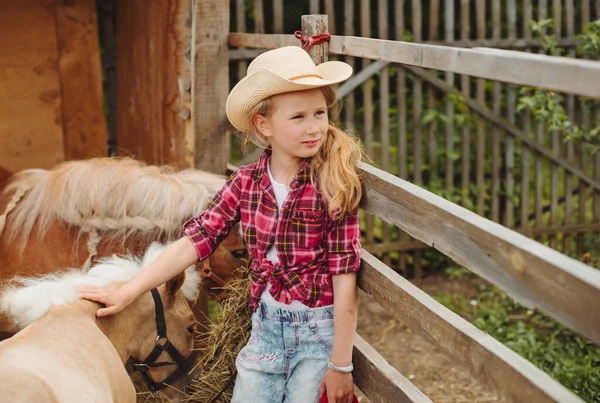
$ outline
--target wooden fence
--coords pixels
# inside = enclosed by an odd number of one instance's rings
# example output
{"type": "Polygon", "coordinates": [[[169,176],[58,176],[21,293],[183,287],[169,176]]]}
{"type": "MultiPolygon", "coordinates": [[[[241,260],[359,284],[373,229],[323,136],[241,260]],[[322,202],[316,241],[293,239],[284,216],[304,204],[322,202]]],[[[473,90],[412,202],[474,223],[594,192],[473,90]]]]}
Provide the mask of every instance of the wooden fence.
{"type": "MultiPolygon", "coordinates": [[[[600,343],[600,272],[587,266],[510,229],[417,186],[423,182],[414,179],[412,184],[400,178],[408,173],[406,167],[397,176],[364,163],[361,167],[366,191],[362,206],[365,211],[400,228],[417,241],[432,247],[490,281],[528,308],[538,309],[596,343],[600,343]]],[[[544,402],[548,401],[577,402],[581,400],[525,359],[444,307],[364,249],[363,262],[358,285],[414,331],[434,342],[458,362],[465,364],[473,376],[498,394],[500,400],[509,402],[524,401],[544,402]]],[[[433,74],[421,69],[432,69],[515,85],[528,85],[572,94],[600,98],[600,82],[594,78],[600,76],[600,63],[499,50],[467,49],[347,36],[333,36],[328,46],[330,53],[344,57],[379,60],[375,63],[399,63],[417,79],[433,74]]],[[[430,400],[393,368],[357,334],[355,342],[355,381],[368,398],[377,402],[424,402],[430,400]]],[[[228,42],[233,47],[268,49],[298,43],[292,35],[231,33],[228,42]]],[[[513,127],[478,103],[480,115],[493,123],[497,129],[513,135],[533,155],[560,162],[561,158],[513,127]]],[[[597,178],[567,164],[570,173],[589,188],[600,189],[597,178]]],[[[400,94],[406,91],[399,82],[400,94]]],[[[450,85],[447,79],[438,85],[450,85]]],[[[406,127],[401,141],[406,141],[406,127]]],[[[382,132],[382,142],[387,140],[382,132]]]]}
{"type": "MultiPolygon", "coordinates": [[[[390,60],[374,53],[358,53],[359,59],[343,51],[332,41],[331,53],[353,65],[357,73],[354,79],[340,87],[344,106],[341,120],[348,130],[356,130],[362,137],[369,157],[381,169],[423,186],[477,213],[534,238],[558,250],[581,253],[594,232],[600,230],[600,154],[589,155],[581,142],[563,142],[559,134],[534,121],[528,111],[517,113],[520,85],[535,86],[535,81],[513,81],[509,84],[479,71],[466,70],[450,72],[418,69],[418,64],[406,64],[406,58],[390,60]]],[[[309,1],[283,6],[283,0],[251,2],[237,0],[231,2],[233,29],[239,33],[247,32],[281,34],[298,29],[298,12],[315,14],[324,11],[329,15],[329,32],[368,38],[406,40],[426,44],[446,44],[455,47],[487,47],[517,49],[532,52],[540,52],[540,40],[534,37],[529,21],[553,18],[553,32],[559,44],[568,49],[568,55],[575,56],[576,37],[589,22],[600,17],[599,1],[547,0],[513,0],[507,1],[463,0],[459,2],[432,0],[381,0],[309,1]]],[[[422,250],[427,247],[395,228],[367,215],[365,222],[365,248],[404,273],[411,272],[418,278],[422,269],[422,250]]],[[[570,118],[578,124],[588,128],[600,124],[598,111],[584,107],[583,92],[565,95],[564,106],[570,118]]],[[[239,78],[243,76],[249,59],[254,57],[262,50],[250,49],[234,35],[231,43],[239,48],[230,50],[231,67],[239,78]]],[[[405,54],[409,43],[386,50],[387,54],[393,50],[400,57],[405,54]]],[[[520,73],[515,66],[505,73],[520,73]]],[[[373,43],[363,42],[360,46],[370,47],[373,43]]],[[[581,81],[583,88],[589,83],[581,81]]]]}

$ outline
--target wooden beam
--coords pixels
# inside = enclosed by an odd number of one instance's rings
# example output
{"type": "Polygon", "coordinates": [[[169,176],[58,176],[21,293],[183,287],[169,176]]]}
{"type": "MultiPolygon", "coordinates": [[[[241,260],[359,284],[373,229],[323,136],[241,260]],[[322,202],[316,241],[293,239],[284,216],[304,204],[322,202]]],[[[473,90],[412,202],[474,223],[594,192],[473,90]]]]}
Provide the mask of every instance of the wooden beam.
{"type": "Polygon", "coordinates": [[[407,379],[394,368],[371,346],[359,335],[355,333],[354,342],[353,359],[352,359],[355,369],[353,373],[353,380],[361,391],[373,402],[395,402],[402,403],[409,402],[430,403],[431,401],[428,397],[419,390],[407,379]]]}
{"type": "Polygon", "coordinates": [[[183,168],[191,168],[188,144],[185,137],[185,117],[184,104],[187,97],[191,79],[190,64],[186,57],[186,50],[189,46],[191,29],[189,25],[191,14],[191,4],[189,0],[177,0],[170,2],[149,2],[142,0],[131,0],[124,2],[116,1],[117,34],[116,45],[117,105],[117,142],[120,155],[133,156],[148,163],[157,165],[168,164],[183,168]]]}
{"type": "Polygon", "coordinates": [[[61,79],[64,134],[65,159],[81,159],[107,156],[107,126],[104,111],[104,104],[101,67],[96,4],[95,0],[58,0],[56,4],[58,48],[59,52],[59,72],[61,79]]]}
{"type": "MultiPolygon", "coordinates": [[[[557,57],[506,50],[477,48],[470,49],[348,36],[332,36],[329,45],[330,53],[385,61],[419,67],[451,72],[519,85],[536,87],[578,95],[600,98],[600,63],[594,61],[557,57]]],[[[269,48],[279,47],[284,43],[289,43],[293,37],[278,35],[230,34],[230,42],[231,46],[269,48]]]]}
{"type": "Polygon", "coordinates": [[[25,0],[17,2],[4,1],[0,7],[0,26],[3,32],[0,36],[0,114],[0,166],[8,171],[13,172],[29,168],[49,168],[64,160],[63,122],[60,79],[59,74],[55,7],[53,0],[25,0]]]}
{"type": "MultiPolygon", "coordinates": [[[[531,39],[527,40],[523,39],[518,39],[514,41],[506,39],[497,41],[492,39],[480,39],[475,40],[458,40],[452,43],[453,47],[471,48],[478,47],[487,47],[505,49],[522,49],[539,48],[542,46],[540,40],[531,39]]],[[[253,59],[265,50],[259,49],[231,49],[229,52],[230,56],[230,60],[240,60],[253,59]]],[[[574,47],[576,44],[574,40],[569,38],[560,38],[557,43],[562,47],[574,47]]],[[[447,42],[438,40],[421,41],[422,44],[437,45],[443,45],[447,42]]],[[[230,34],[233,41],[238,41],[237,33],[230,34]]]]}
{"type": "MultiPolygon", "coordinates": [[[[360,288],[370,295],[381,305],[414,331],[432,341],[439,346],[455,360],[467,366],[473,376],[500,395],[503,402],[582,402],[582,400],[530,362],[448,309],[367,252],[362,250],[362,267],[358,274],[358,283],[360,288]]],[[[384,399],[375,401],[397,401],[384,399]]]]}
{"type": "Polygon", "coordinates": [[[499,287],[522,304],[532,309],[537,308],[600,346],[600,272],[584,264],[448,201],[428,191],[364,163],[361,166],[361,177],[366,189],[361,205],[364,210],[396,225],[413,237],[437,249],[461,265],[468,268],[499,287]]]}
{"type": "Polygon", "coordinates": [[[193,17],[192,84],[192,124],[195,142],[195,168],[215,173],[222,174],[226,172],[229,155],[228,137],[225,130],[229,127],[225,112],[225,104],[229,89],[229,66],[228,51],[229,19],[230,7],[229,3],[218,0],[195,0],[195,13],[193,17]]]}
{"type": "Polygon", "coordinates": [[[351,93],[351,92],[373,76],[388,66],[389,62],[381,61],[377,61],[371,63],[365,68],[361,70],[358,74],[354,75],[348,80],[343,83],[337,90],[336,93],[337,99],[340,99],[351,93]]]}
{"type": "Polygon", "coordinates": [[[407,70],[429,82],[444,92],[453,94],[462,99],[471,110],[480,116],[489,121],[498,128],[503,130],[512,137],[520,139],[524,144],[534,150],[562,168],[578,177],[590,186],[600,190],[600,182],[588,176],[585,172],[578,168],[574,164],[559,156],[550,149],[541,144],[510,122],[499,115],[494,113],[483,105],[471,98],[466,96],[455,87],[439,79],[436,75],[422,69],[409,66],[404,66],[407,70]]]}

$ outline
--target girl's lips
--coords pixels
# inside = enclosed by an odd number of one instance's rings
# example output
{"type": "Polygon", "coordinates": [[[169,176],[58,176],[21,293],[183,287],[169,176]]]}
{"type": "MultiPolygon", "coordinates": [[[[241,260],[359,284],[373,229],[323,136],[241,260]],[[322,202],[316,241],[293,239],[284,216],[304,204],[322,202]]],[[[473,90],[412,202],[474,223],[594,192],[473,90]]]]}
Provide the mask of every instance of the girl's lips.
{"type": "Polygon", "coordinates": [[[314,140],[310,141],[305,141],[302,143],[308,146],[313,146],[317,144],[319,140],[314,140]]]}

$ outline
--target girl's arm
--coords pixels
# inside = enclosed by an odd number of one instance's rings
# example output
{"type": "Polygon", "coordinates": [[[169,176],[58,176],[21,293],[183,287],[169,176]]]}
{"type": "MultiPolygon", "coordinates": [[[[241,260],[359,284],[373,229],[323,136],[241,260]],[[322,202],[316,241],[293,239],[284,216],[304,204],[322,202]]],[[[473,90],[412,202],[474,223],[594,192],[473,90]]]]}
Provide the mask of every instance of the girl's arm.
{"type": "Polygon", "coordinates": [[[79,297],[105,304],[106,308],[99,309],[96,314],[99,317],[115,314],[119,312],[142,294],[166,282],[180,273],[197,261],[198,258],[196,250],[190,239],[186,235],[177,241],[171,244],[158,256],[156,260],[152,263],[138,275],[130,281],[115,291],[109,292],[100,287],[82,285],[76,287],[79,297]]]}
{"type": "Polygon", "coordinates": [[[243,173],[241,169],[231,175],[222,189],[214,196],[208,208],[184,224],[183,232],[185,236],[167,247],[154,262],[133,279],[116,291],[110,293],[99,287],[89,286],[80,286],[76,288],[80,297],[105,304],[106,308],[97,311],[97,317],[111,315],[119,312],[125,307],[142,294],[171,279],[197,261],[206,259],[216,248],[240,217],[239,207],[243,173]]]}
{"type": "MultiPolygon", "coordinates": [[[[358,297],[356,282],[356,272],[346,274],[342,274],[333,276],[334,299],[334,338],[333,349],[330,358],[330,362],[338,367],[346,367],[350,366],[352,362],[353,340],[357,325],[358,297]]],[[[321,392],[327,392],[328,402],[352,402],[353,392],[353,379],[351,373],[340,373],[332,369],[328,369],[324,378],[321,392]]]]}
{"type": "Polygon", "coordinates": [[[341,367],[346,367],[350,365],[352,361],[353,344],[354,334],[356,330],[358,310],[358,295],[356,281],[356,272],[352,273],[333,276],[334,300],[334,341],[333,348],[330,360],[334,365],[341,367]]]}

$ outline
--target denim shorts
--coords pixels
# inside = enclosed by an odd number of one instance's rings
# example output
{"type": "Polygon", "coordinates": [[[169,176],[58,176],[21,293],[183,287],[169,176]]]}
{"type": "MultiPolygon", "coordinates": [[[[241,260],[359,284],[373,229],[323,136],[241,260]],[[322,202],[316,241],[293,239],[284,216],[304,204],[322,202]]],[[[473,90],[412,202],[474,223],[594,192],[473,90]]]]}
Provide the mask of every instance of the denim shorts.
{"type": "Polygon", "coordinates": [[[252,316],[252,329],[250,338],[247,344],[240,352],[236,360],[237,376],[231,403],[317,403],[319,399],[319,389],[326,371],[332,348],[334,335],[333,316],[333,306],[300,310],[288,310],[261,302],[252,316]]]}

